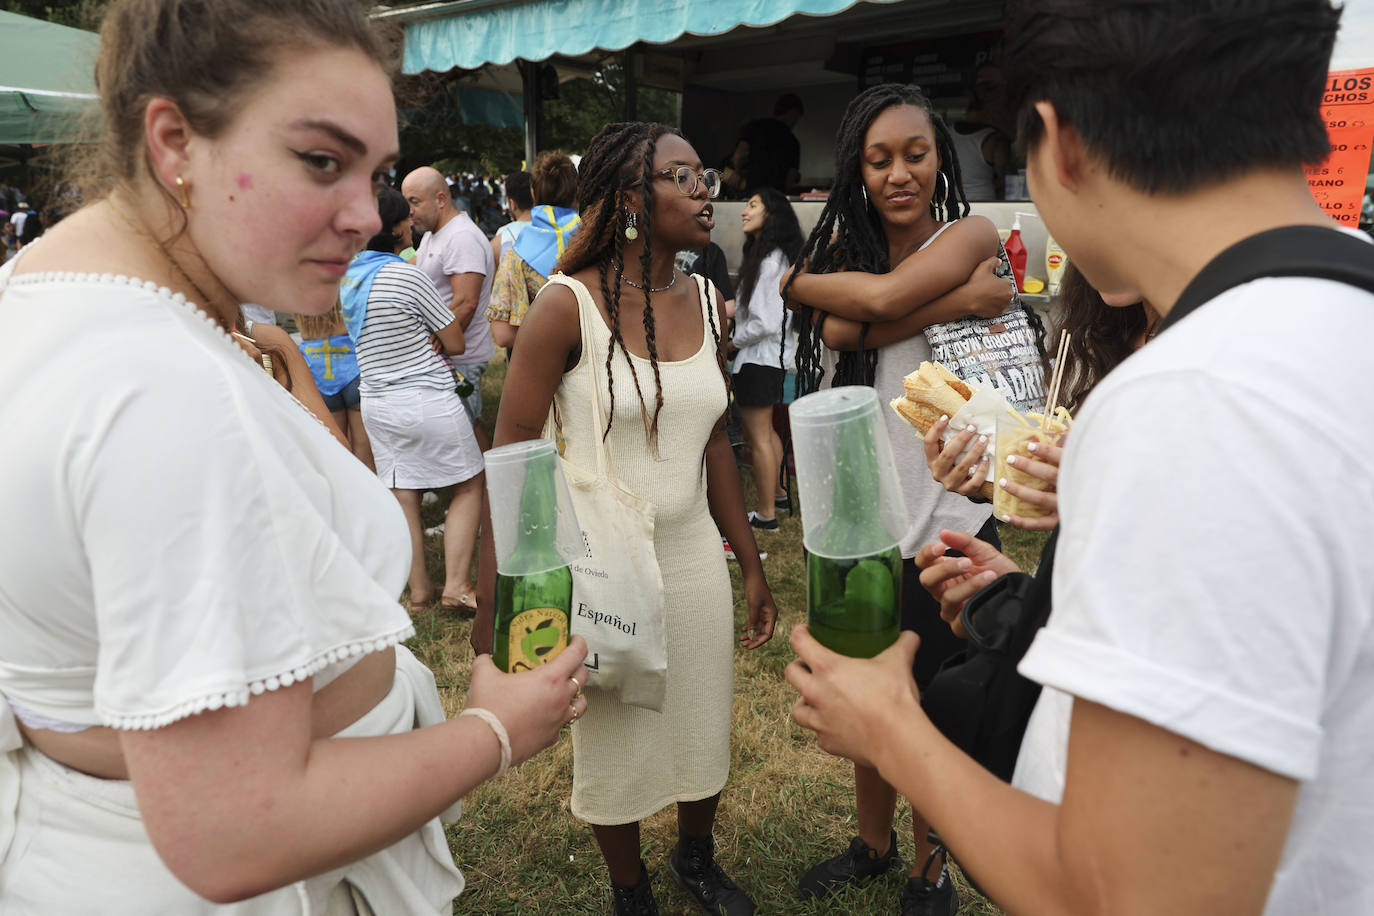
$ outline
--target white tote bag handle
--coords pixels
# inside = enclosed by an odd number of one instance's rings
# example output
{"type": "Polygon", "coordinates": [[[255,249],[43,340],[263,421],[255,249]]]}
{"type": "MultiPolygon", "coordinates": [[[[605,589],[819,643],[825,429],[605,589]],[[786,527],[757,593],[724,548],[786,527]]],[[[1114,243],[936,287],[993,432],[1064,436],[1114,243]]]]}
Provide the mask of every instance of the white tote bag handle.
{"type": "MultiPolygon", "coordinates": [[[[595,471],[561,459],[586,546],[586,556],[571,566],[574,587],[571,632],[584,636],[589,646],[588,666],[592,671],[587,687],[612,693],[626,704],[661,711],[666,690],[667,664],[662,580],[654,546],[655,506],[624,488],[617,475],[609,444],[602,436],[606,421],[601,388],[608,384],[605,372],[589,354],[596,328],[592,320],[596,307],[584,285],[557,273],[549,282],[568,286],[578,298],[583,354],[591,367],[590,424],[577,434],[595,436],[595,471]]],[[[556,423],[556,410],[551,410],[545,433],[556,423]]]]}

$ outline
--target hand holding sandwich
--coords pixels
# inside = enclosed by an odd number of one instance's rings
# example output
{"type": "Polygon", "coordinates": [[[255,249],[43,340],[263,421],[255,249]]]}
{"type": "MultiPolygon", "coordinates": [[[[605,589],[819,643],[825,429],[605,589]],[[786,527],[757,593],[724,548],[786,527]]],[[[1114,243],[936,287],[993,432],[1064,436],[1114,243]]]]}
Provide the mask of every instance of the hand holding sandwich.
{"type": "Polygon", "coordinates": [[[970,498],[987,498],[984,492],[992,486],[986,479],[990,462],[987,453],[987,437],[979,434],[975,427],[969,426],[952,436],[948,442],[942,444],[941,439],[950,425],[948,417],[943,415],[928,428],[923,440],[926,461],[934,479],[948,491],[970,498]]]}

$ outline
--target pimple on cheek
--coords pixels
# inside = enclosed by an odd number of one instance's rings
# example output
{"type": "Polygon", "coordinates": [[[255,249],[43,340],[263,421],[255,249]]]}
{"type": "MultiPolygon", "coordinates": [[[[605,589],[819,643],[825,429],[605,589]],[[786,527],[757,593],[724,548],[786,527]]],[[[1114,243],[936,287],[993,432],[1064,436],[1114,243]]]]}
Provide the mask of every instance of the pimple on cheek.
{"type": "Polygon", "coordinates": [[[236,183],[241,190],[247,190],[252,188],[253,186],[252,176],[248,173],[244,172],[239,172],[236,178],[236,183]]]}

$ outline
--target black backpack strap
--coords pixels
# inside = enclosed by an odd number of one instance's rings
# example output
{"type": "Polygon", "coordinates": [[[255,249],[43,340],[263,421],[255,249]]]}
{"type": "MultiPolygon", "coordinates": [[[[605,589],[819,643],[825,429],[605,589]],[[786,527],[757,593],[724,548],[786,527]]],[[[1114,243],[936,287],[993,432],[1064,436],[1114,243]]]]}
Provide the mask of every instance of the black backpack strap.
{"type": "Polygon", "coordinates": [[[1167,329],[1203,304],[1235,286],[1263,277],[1309,277],[1336,280],[1374,293],[1374,244],[1343,231],[1319,226],[1289,226],[1266,231],[1242,240],[1219,254],[1189,283],[1161,325],[1160,331],[1167,329]]]}

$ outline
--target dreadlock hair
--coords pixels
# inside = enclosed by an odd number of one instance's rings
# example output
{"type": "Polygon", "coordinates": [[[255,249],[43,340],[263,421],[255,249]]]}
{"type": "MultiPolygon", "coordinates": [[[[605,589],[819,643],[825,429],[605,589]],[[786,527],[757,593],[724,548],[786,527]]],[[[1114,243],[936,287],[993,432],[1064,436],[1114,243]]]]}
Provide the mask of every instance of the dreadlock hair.
{"type": "MultiPolygon", "coordinates": [[[[583,224],[560,259],[556,269],[568,275],[593,265],[598,266],[601,291],[608,313],[611,335],[606,362],[611,409],[602,438],[607,439],[614,419],[613,359],[617,345],[624,353],[640,403],[641,415],[650,447],[656,454],[659,416],[663,403],[650,278],[654,200],[653,161],[658,139],[668,133],[682,137],[681,131],[658,123],[624,122],[607,124],[591,141],[579,167],[576,206],[583,224]],[[623,254],[630,189],[639,190],[639,232],[644,241],[639,281],[644,297],[643,324],[655,386],[655,407],[650,416],[632,357],[625,346],[621,330],[620,300],[621,280],[626,270],[623,254]]],[[[728,390],[730,377],[720,354],[720,332],[714,307],[706,309],[720,369],[728,390]]]]}
{"type": "MultiPolygon", "coordinates": [[[[967,216],[969,208],[950,131],[919,87],[908,84],[883,84],[869,88],[854,98],[847,107],[836,138],[834,183],[821,215],[801,252],[811,273],[828,273],[842,270],[878,273],[890,272],[887,238],[875,209],[869,204],[861,170],[861,154],[866,133],[877,117],[890,108],[907,105],[923,110],[933,125],[940,168],[936,191],[942,184],[946,192],[937,199],[934,195],[929,208],[933,217],[942,222],[967,216]]],[[[814,323],[814,310],[804,306],[797,321],[799,336],[797,358],[798,396],[818,390],[824,378],[820,327],[814,323]]],[[[863,324],[858,351],[839,354],[834,383],[873,385],[878,355],[862,346],[869,325],[863,324]]]]}

